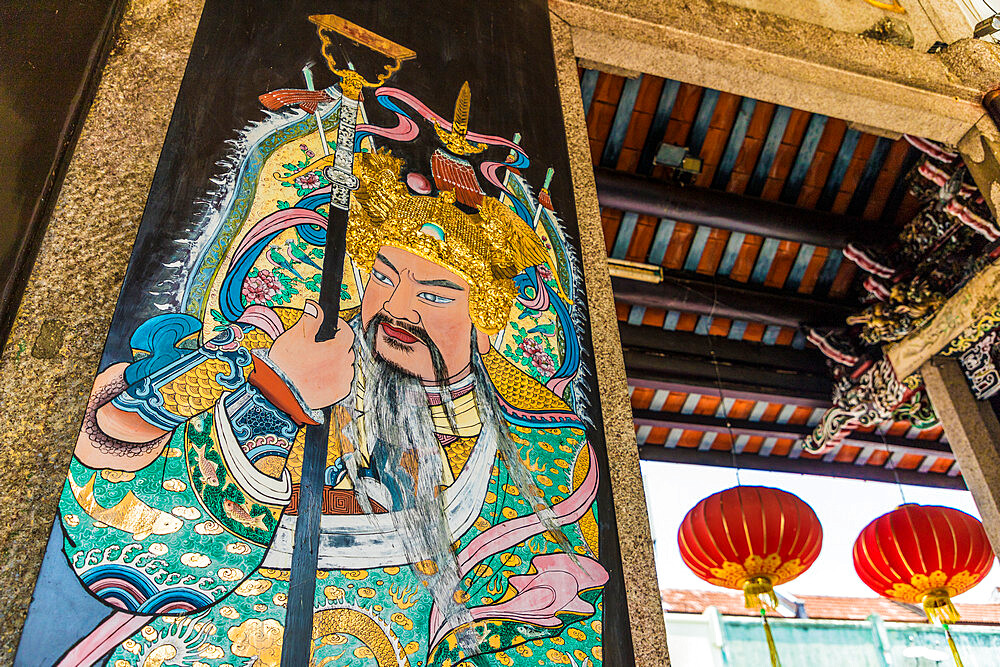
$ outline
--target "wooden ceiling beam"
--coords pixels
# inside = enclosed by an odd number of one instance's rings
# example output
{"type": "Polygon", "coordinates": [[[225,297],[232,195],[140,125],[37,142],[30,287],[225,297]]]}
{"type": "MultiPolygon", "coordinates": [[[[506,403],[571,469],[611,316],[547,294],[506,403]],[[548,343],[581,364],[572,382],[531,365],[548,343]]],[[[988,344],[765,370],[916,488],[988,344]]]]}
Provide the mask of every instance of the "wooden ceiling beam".
{"type": "Polygon", "coordinates": [[[672,331],[646,326],[638,326],[618,323],[628,382],[634,386],[711,395],[722,393],[722,397],[817,407],[829,407],[832,386],[824,358],[814,350],[798,350],[785,346],[769,346],[758,343],[672,331]]]}
{"type": "Polygon", "coordinates": [[[628,381],[630,385],[658,390],[715,395],[728,398],[824,408],[830,406],[830,382],[808,376],[804,376],[794,373],[768,372],[748,366],[735,364],[720,364],[718,377],[710,361],[661,357],[627,350],[624,354],[628,381]]]}
{"type": "Polygon", "coordinates": [[[706,279],[671,272],[666,274],[662,283],[651,283],[625,278],[612,277],[612,287],[616,300],[630,305],[675,310],[697,314],[746,320],[772,325],[797,328],[801,326],[843,326],[846,318],[858,309],[843,303],[814,298],[790,292],[747,285],[726,279],[706,279]]]}
{"type": "MultiPolygon", "coordinates": [[[[694,415],[633,409],[633,417],[636,425],[701,431],[765,437],[800,439],[812,431],[812,427],[807,425],[786,424],[735,419],[726,419],[703,415],[694,415]]],[[[954,459],[954,455],[947,443],[936,441],[927,441],[908,439],[903,437],[854,432],[842,444],[863,447],[874,445],[893,454],[909,454],[927,457],[954,459]]]]}
{"type": "Polygon", "coordinates": [[[658,445],[644,445],[639,448],[640,459],[645,460],[758,470],[763,470],[887,482],[907,484],[929,487],[967,490],[962,477],[936,473],[923,473],[913,470],[901,470],[871,465],[855,465],[851,463],[829,462],[818,459],[792,458],[775,456],[764,457],[751,453],[732,454],[728,451],[715,450],[703,451],[696,448],[676,447],[666,447],[658,445]]]}
{"type": "Polygon", "coordinates": [[[704,226],[839,249],[843,249],[850,241],[871,242],[885,241],[879,235],[878,226],[864,223],[861,219],[823,211],[803,209],[783,203],[749,197],[727,192],[694,187],[683,187],[661,181],[598,167],[595,176],[599,204],[604,207],[704,226]]]}
{"type": "MultiPolygon", "coordinates": [[[[767,345],[750,341],[734,340],[719,336],[706,336],[689,332],[669,331],[657,327],[635,325],[619,322],[619,331],[623,350],[656,356],[703,361],[711,367],[713,358],[722,366],[736,366],[742,369],[756,369],[781,374],[795,374],[812,376],[825,383],[830,383],[826,359],[815,349],[798,350],[788,346],[767,345]]],[[[651,368],[659,368],[660,364],[656,362],[651,368]]]]}

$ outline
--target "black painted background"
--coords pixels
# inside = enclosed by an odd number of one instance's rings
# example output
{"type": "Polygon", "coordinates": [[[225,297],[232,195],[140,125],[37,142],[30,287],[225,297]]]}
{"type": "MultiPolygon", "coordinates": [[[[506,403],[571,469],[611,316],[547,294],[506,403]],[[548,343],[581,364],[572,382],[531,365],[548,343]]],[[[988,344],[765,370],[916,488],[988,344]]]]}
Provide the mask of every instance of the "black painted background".
{"type": "MultiPolygon", "coordinates": [[[[470,130],[510,138],[519,131],[532,165],[521,171],[537,191],[549,166],[556,170],[549,192],[578,254],[580,247],[547,8],[542,0],[498,0],[414,2],[403,0],[351,0],[337,1],[209,0],[204,10],[155,176],[100,367],[130,359],[128,338],[139,323],[162,312],[153,307],[149,292],[179,285],[177,273],[161,266],[184,256],[184,246],[175,242],[197,235],[210,178],[219,174],[218,161],[227,155],[226,141],[235,137],[237,129],[264,116],[257,95],[280,87],[303,88],[301,66],[312,60],[318,89],[334,82],[321,55],[315,28],[306,18],[313,13],[335,13],[417,52],[416,60],[407,61],[388,83],[410,92],[440,114],[450,119],[461,83],[469,81],[472,93],[470,130]]],[[[634,664],[602,420],[588,324],[581,336],[585,364],[590,364],[592,427],[587,435],[597,451],[600,469],[600,560],[612,575],[604,594],[604,664],[615,667],[634,664]]],[[[51,621],[70,596],[85,595],[50,542],[19,656],[19,664],[51,664],[34,655],[21,662],[27,644],[59,656],[67,647],[53,646],[51,621]]],[[[429,156],[438,143],[430,125],[419,119],[422,147],[403,150],[409,170],[420,170],[430,177],[429,156]]],[[[382,65],[356,48],[349,50],[359,71],[370,75],[382,65]]],[[[371,123],[394,126],[394,116],[371,102],[366,105],[371,123]]],[[[94,611],[77,611],[76,626],[95,625],[101,618],[94,611]]],[[[503,162],[506,150],[492,147],[484,158],[503,162]]],[[[79,609],[96,609],[80,598],[79,609]]],[[[57,526],[52,540],[62,539],[57,526]]]]}

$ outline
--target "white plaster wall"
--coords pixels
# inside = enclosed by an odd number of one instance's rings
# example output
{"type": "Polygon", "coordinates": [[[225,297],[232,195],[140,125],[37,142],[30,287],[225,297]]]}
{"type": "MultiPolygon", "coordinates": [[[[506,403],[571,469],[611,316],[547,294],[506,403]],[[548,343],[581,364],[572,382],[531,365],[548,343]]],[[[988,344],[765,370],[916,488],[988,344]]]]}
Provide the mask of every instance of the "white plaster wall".
{"type": "Polygon", "coordinates": [[[679,667],[724,667],[721,643],[715,610],[711,608],[700,614],[690,614],[668,613],[664,614],[666,624],[668,649],[672,665],[679,667]]]}

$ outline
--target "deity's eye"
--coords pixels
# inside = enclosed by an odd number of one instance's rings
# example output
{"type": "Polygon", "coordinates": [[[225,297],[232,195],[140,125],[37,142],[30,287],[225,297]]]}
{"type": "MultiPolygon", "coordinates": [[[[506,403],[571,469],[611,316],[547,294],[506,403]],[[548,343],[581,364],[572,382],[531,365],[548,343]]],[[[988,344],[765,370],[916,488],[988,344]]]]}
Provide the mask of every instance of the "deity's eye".
{"type": "Polygon", "coordinates": [[[439,304],[446,304],[454,301],[454,299],[427,292],[421,292],[416,296],[430,303],[439,304]]]}
{"type": "Polygon", "coordinates": [[[390,286],[394,286],[394,284],[390,278],[376,269],[373,268],[371,273],[373,278],[379,282],[385,285],[390,286]]]}

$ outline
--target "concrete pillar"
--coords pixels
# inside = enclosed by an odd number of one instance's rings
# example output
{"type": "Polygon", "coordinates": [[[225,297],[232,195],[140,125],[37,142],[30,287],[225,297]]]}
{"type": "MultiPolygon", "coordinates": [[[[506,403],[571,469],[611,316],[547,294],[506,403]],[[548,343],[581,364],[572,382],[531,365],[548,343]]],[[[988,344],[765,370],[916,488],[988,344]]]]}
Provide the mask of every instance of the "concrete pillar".
{"type": "Polygon", "coordinates": [[[984,115],[957,144],[968,169],[995,216],[1000,216],[1000,132],[992,119],[984,111],[984,115]]]}
{"type": "Polygon", "coordinates": [[[981,515],[985,529],[995,552],[1000,552],[1000,423],[990,403],[976,400],[970,390],[964,373],[955,359],[936,356],[920,368],[932,404],[943,426],[967,486],[971,492],[981,515]]]}
{"type": "Polygon", "coordinates": [[[602,230],[585,119],[570,29],[554,14],[551,19],[554,50],[577,209],[584,275],[593,330],[592,336],[612,489],[619,535],[624,581],[635,662],[638,667],[666,667],[670,665],[644,491],[639,466],[638,453],[607,261],[607,252],[602,230]]]}

